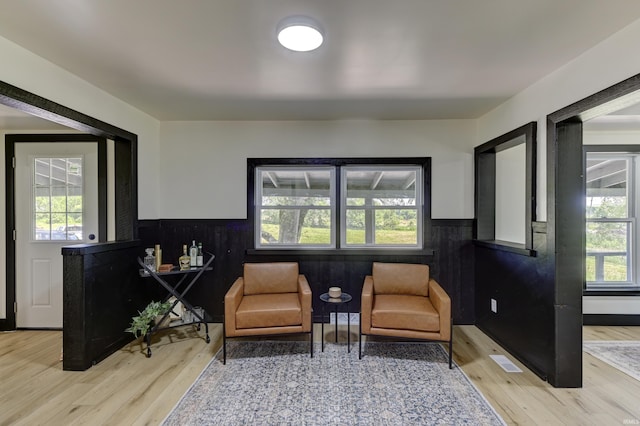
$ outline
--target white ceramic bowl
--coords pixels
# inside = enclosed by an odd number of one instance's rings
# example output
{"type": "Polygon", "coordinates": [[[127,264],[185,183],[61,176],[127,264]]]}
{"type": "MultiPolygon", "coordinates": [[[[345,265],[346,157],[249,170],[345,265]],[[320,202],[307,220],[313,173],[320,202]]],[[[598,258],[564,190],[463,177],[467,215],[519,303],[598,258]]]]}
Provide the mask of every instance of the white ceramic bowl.
{"type": "Polygon", "coordinates": [[[328,293],[331,298],[340,298],[341,294],[341,288],[339,287],[330,287],[328,293]]]}

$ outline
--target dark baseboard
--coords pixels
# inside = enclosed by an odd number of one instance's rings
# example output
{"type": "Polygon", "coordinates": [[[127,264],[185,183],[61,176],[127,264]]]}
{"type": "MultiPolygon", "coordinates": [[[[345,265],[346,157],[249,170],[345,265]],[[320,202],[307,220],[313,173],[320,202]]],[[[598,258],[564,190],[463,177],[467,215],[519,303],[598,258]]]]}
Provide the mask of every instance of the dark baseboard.
{"type": "Polygon", "coordinates": [[[583,314],[583,325],[591,325],[614,326],[640,326],[640,315],[618,314],[583,314]]]}

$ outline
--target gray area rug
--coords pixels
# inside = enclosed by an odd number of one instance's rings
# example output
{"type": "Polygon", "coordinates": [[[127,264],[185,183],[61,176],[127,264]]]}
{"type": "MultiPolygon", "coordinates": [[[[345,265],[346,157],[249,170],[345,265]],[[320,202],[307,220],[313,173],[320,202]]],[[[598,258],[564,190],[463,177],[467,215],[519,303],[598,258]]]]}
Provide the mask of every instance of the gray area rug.
{"type": "Polygon", "coordinates": [[[640,380],[640,341],[583,341],[583,347],[584,351],[605,362],[634,378],[640,380]]]}
{"type": "Polygon", "coordinates": [[[215,357],[165,420],[163,425],[440,425],[503,425],[502,420],[457,365],[449,370],[447,354],[439,344],[428,344],[379,342],[365,344],[362,361],[358,359],[357,346],[349,354],[345,345],[326,344],[324,353],[319,351],[321,345],[317,344],[313,359],[309,357],[308,342],[264,341],[251,342],[233,341],[227,343],[227,364],[222,366],[220,353],[215,357]]]}

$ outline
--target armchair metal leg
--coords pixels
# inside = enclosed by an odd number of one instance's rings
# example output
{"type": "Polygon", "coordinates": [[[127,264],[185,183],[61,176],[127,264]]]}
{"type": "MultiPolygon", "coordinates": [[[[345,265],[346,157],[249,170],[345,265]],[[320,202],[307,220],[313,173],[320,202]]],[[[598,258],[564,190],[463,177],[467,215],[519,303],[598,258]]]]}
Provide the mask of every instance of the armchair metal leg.
{"type": "Polygon", "coordinates": [[[313,354],[314,350],[313,345],[314,335],[313,328],[314,330],[313,319],[311,323],[310,340],[310,357],[313,358],[313,354]]]}
{"type": "Polygon", "coordinates": [[[359,358],[361,361],[362,355],[362,317],[360,312],[359,327],[359,337],[358,341],[359,349],[359,358]]]}
{"type": "MultiPolygon", "coordinates": [[[[223,365],[226,365],[226,326],[225,317],[223,313],[223,328],[222,332],[223,342],[223,365]]],[[[224,310],[224,305],[223,308],[224,310]]]]}
{"type": "Polygon", "coordinates": [[[451,319],[450,331],[449,350],[449,368],[452,369],[452,352],[453,332],[453,319],[451,319]]]}

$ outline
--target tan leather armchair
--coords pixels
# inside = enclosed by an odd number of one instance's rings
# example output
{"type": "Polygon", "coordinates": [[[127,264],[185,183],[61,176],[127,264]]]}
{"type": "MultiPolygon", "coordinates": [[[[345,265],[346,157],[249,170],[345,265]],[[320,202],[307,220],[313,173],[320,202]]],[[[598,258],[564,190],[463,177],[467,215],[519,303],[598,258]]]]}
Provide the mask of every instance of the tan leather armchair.
{"type": "Polygon", "coordinates": [[[243,275],[237,279],[225,295],[224,304],[223,361],[226,365],[226,339],[236,337],[306,333],[310,333],[310,353],[313,358],[312,295],[310,287],[304,275],[299,274],[298,262],[275,262],[273,263],[245,263],[243,275]]]}
{"type": "Polygon", "coordinates": [[[448,295],[434,279],[429,277],[429,265],[386,263],[373,262],[372,274],[365,277],[362,293],[361,304],[359,358],[362,358],[362,335],[372,335],[447,342],[449,347],[449,367],[452,368],[452,330],[451,301],[448,295]]]}

